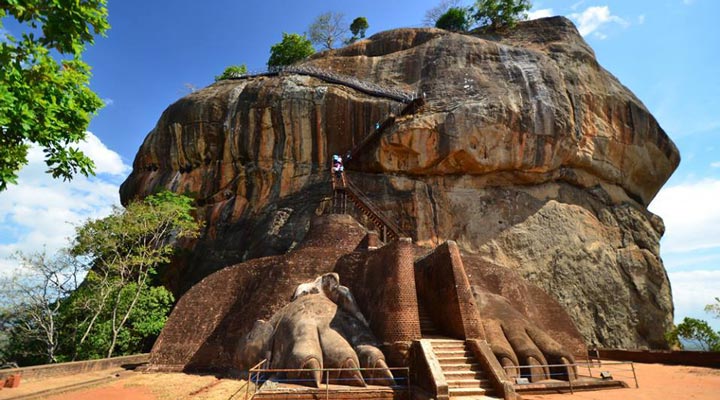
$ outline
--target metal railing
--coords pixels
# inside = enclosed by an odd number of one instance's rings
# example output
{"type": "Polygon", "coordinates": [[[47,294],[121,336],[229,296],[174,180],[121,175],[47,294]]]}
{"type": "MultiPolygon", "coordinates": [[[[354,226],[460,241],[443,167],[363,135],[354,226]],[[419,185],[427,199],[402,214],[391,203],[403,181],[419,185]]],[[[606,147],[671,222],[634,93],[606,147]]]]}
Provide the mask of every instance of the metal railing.
{"type": "Polygon", "coordinates": [[[401,89],[384,86],[372,82],[361,80],[356,77],[342,74],[318,67],[307,65],[290,65],[292,66],[269,67],[267,70],[243,74],[230,74],[227,79],[244,79],[262,76],[274,76],[282,73],[304,75],[315,77],[333,83],[337,83],[369,94],[388,98],[405,103],[410,103],[417,97],[416,93],[402,90],[401,89]]]}
{"type": "MultiPolygon", "coordinates": [[[[354,371],[364,372],[381,371],[392,371],[394,386],[381,385],[394,390],[403,390],[407,391],[407,399],[410,399],[411,391],[409,368],[405,367],[369,368],[332,368],[310,369],[288,369],[262,368],[268,361],[263,360],[248,370],[248,382],[245,399],[249,400],[253,399],[258,392],[260,388],[266,381],[270,380],[270,376],[275,375],[271,382],[303,385],[311,382],[315,382],[315,379],[307,378],[291,378],[285,377],[281,378],[276,375],[284,375],[288,373],[304,373],[321,371],[324,383],[324,388],[316,388],[325,392],[325,399],[330,399],[332,394],[330,390],[330,385],[341,385],[336,382],[347,380],[356,380],[353,378],[340,378],[339,374],[343,372],[354,371]],[[251,395],[250,391],[251,384],[254,388],[251,395]],[[331,373],[337,373],[338,376],[331,376],[331,373]]],[[[386,378],[372,378],[363,376],[364,381],[372,386],[372,380],[381,380],[385,382],[386,378]]],[[[297,395],[303,397],[307,395],[307,391],[297,391],[297,395]]],[[[291,398],[293,393],[287,393],[283,392],[283,398],[291,398]]]]}
{"type": "Polygon", "coordinates": [[[387,243],[388,240],[396,240],[402,237],[407,237],[407,235],[379,209],[372,202],[363,192],[348,179],[345,178],[346,188],[352,202],[364,213],[368,216],[381,232],[381,240],[387,243]]]}
{"type": "Polygon", "coordinates": [[[632,380],[635,384],[635,388],[639,388],[637,377],[633,362],[615,361],[599,361],[597,362],[585,362],[569,364],[521,365],[523,366],[504,366],[503,368],[509,377],[508,370],[514,370],[519,373],[513,375],[518,378],[527,378],[532,382],[532,378],[538,376],[544,379],[557,379],[567,381],[569,386],[570,392],[574,394],[574,382],[582,378],[606,379],[610,379],[618,381],[632,380]],[[531,370],[540,368],[550,372],[539,374],[533,374],[531,370]],[[574,378],[569,378],[570,372],[567,370],[571,368],[573,369],[574,378]],[[562,368],[565,371],[552,372],[562,368]],[[598,370],[593,375],[593,369],[598,370]],[[583,374],[587,368],[587,375],[583,374]]]}

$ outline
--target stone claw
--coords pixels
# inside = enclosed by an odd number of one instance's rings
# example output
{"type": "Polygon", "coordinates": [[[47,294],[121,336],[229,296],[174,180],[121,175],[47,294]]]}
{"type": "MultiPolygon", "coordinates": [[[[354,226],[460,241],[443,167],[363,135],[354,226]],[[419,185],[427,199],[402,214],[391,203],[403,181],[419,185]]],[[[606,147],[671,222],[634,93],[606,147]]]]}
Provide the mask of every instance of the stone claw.
{"type": "Polygon", "coordinates": [[[353,386],[365,387],[366,384],[355,360],[349,358],[339,366],[344,370],[329,373],[330,381],[329,383],[353,386]]]}
{"type": "Polygon", "coordinates": [[[318,388],[320,387],[323,379],[322,367],[317,358],[308,358],[301,366],[298,370],[287,373],[287,377],[292,380],[296,380],[318,388]]]}
{"type": "Polygon", "coordinates": [[[375,363],[371,370],[367,370],[365,376],[366,381],[371,385],[386,386],[391,386],[395,385],[394,377],[392,373],[383,359],[378,359],[375,363]]]}

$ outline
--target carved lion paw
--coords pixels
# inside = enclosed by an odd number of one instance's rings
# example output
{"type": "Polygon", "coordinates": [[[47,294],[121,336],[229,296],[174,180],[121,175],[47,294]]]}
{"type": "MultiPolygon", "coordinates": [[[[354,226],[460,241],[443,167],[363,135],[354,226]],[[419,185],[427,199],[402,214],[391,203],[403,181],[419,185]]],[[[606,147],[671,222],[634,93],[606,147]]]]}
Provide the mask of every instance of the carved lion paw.
{"type": "Polygon", "coordinates": [[[483,320],[483,325],[487,339],[495,355],[510,378],[521,377],[526,377],[532,382],[549,379],[575,380],[576,372],[573,366],[574,358],[572,354],[513,307],[508,300],[501,296],[473,286],[473,294],[483,320]],[[556,365],[551,368],[547,365],[556,365]],[[528,366],[522,368],[517,366],[528,366]]]}
{"type": "Polygon", "coordinates": [[[375,385],[394,385],[393,377],[387,366],[384,356],[377,346],[374,338],[364,322],[344,310],[326,296],[321,294],[307,294],[297,298],[275,314],[269,322],[258,322],[240,345],[240,365],[249,365],[263,357],[269,357],[270,365],[272,369],[292,369],[296,371],[286,371],[286,377],[296,382],[318,387],[325,380],[331,383],[356,386],[375,385]],[[344,369],[341,371],[321,371],[324,369],[344,369]],[[359,370],[359,368],[371,368],[372,370],[359,370]]]}

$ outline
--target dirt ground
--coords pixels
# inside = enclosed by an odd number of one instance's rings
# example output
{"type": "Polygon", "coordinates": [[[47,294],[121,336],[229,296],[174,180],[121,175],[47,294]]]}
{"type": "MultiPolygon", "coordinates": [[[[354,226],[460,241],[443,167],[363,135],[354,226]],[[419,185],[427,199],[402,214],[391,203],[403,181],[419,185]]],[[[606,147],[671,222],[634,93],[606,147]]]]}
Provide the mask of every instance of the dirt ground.
{"type": "Polygon", "coordinates": [[[629,384],[630,388],[625,389],[579,392],[572,394],[530,395],[524,395],[523,400],[654,400],[677,399],[712,400],[720,400],[720,369],[680,366],[671,366],[656,364],[648,364],[634,363],[639,389],[635,389],[633,380],[624,380],[629,384]]]}
{"type": "MultiPolygon", "coordinates": [[[[118,400],[122,399],[151,400],[172,400],[177,399],[200,400],[232,400],[245,399],[245,381],[229,379],[218,379],[213,376],[203,376],[178,373],[145,373],[123,372],[119,377],[111,378],[109,372],[103,374],[97,373],[44,381],[21,383],[21,387],[16,389],[4,389],[0,391],[0,400],[9,399],[34,392],[105,377],[110,378],[93,386],[44,398],[51,400],[118,400]]],[[[626,389],[541,395],[523,395],[524,400],[654,400],[675,399],[720,400],[720,369],[635,363],[635,367],[640,388],[635,390],[633,380],[627,381],[631,388],[626,389]]],[[[617,371],[614,375],[616,379],[625,378],[617,371]]]]}

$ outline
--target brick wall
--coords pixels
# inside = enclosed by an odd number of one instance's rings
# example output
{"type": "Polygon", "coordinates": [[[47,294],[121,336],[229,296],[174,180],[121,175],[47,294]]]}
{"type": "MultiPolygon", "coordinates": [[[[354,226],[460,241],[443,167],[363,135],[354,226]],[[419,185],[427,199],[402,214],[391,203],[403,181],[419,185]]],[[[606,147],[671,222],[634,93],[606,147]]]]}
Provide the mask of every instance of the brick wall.
{"type": "Polygon", "coordinates": [[[413,266],[414,250],[410,239],[401,239],[374,251],[341,259],[336,268],[341,278],[341,283],[349,287],[363,313],[370,324],[372,330],[380,341],[389,344],[401,341],[410,341],[421,337],[413,266]]]}
{"type": "Polygon", "coordinates": [[[448,241],[439,246],[431,253],[415,263],[415,278],[419,296],[427,312],[440,332],[451,337],[473,339],[484,339],[485,336],[477,307],[472,294],[470,285],[464,269],[463,263],[456,242],[448,241]]]}

